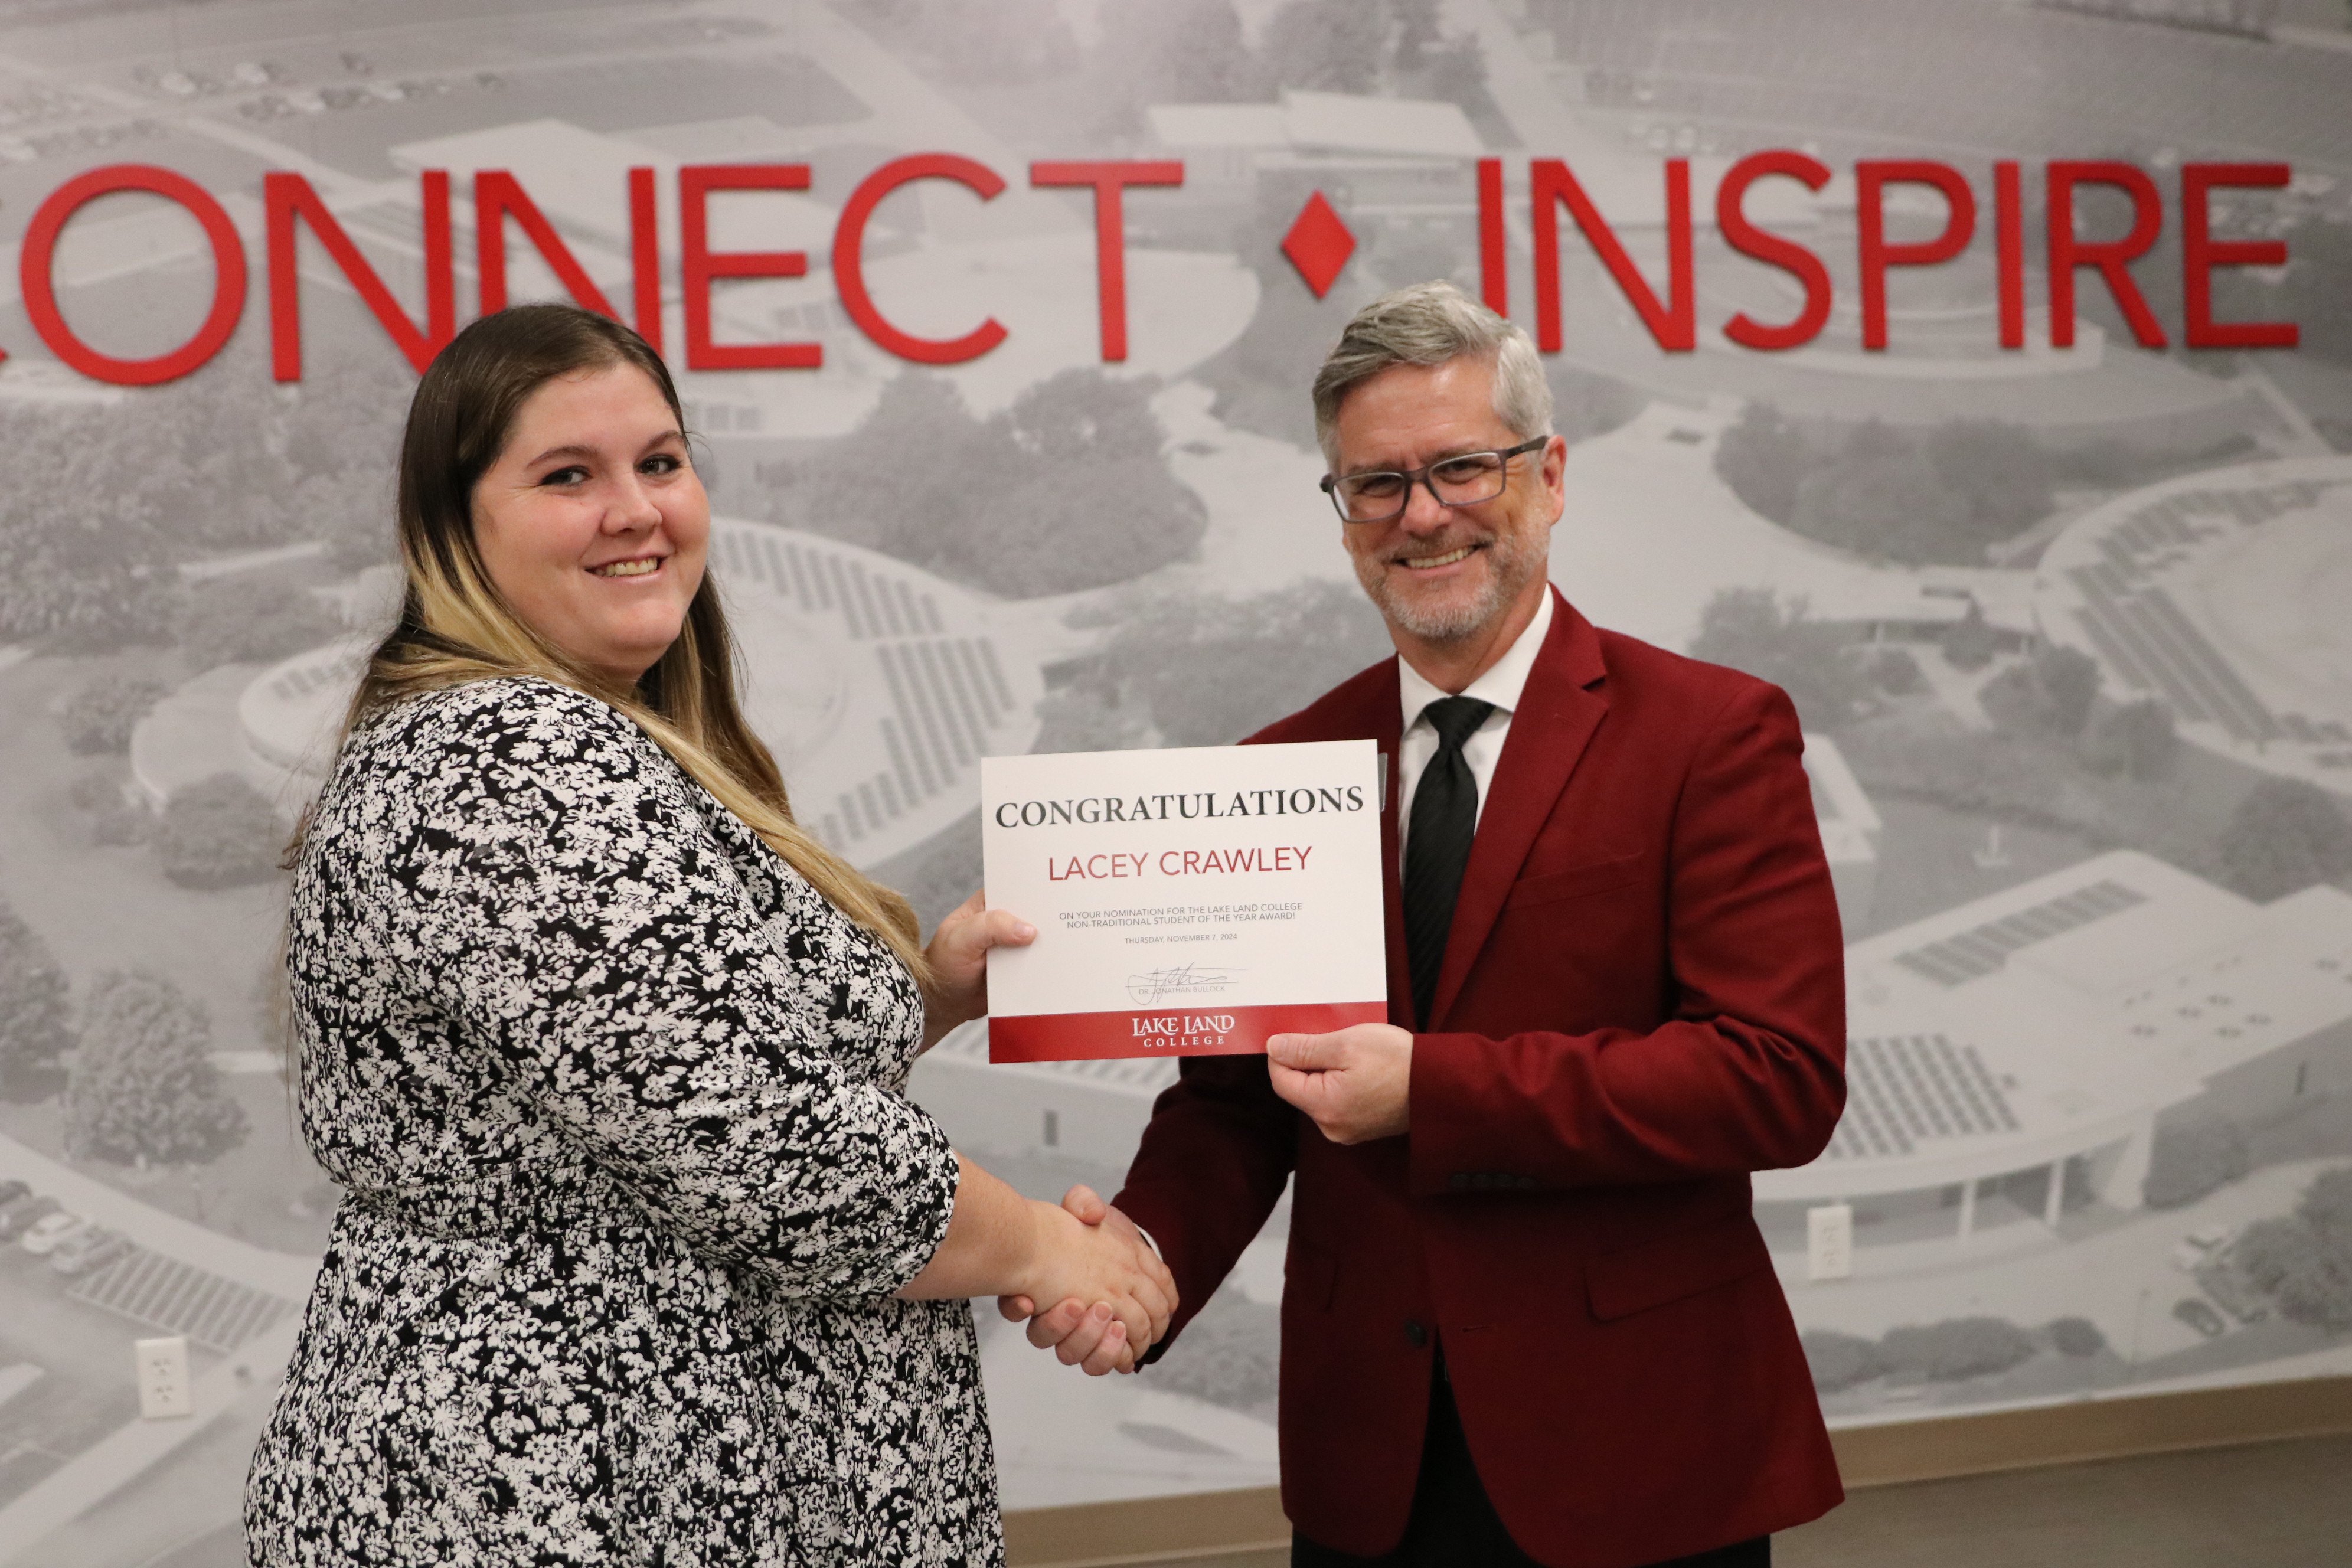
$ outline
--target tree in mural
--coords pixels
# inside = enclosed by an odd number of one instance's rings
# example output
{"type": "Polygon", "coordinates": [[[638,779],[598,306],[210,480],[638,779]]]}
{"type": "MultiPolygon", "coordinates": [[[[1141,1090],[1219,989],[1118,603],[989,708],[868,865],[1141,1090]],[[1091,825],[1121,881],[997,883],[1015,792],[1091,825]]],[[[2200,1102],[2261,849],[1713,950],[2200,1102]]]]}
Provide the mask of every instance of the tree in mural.
{"type": "Polygon", "coordinates": [[[1717,474],[1750,509],[1808,537],[1868,556],[1916,563],[1983,564],[1987,546],[2028,529],[2050,513],[2057,465],[2023,427],[1992,420],[1958,420],[1916,432],[1870,420],[1846,428],[1801,429],[1786,419],[1772,404],[1751,403],[1717,441],[1717,474]]]}
{"type": "Polygon", "coordinates": [[[2078,1316],[2064,1316],[2053,1321],[2047,1330],[2053,1347],[2062,1354],[2070,1358],[2080,1359],[2096,1355],[2107,1348],[2107,1342],[2102,1331],[2091,1320],[2078,1316]]]}
{"type": "Polygon", "coordinates": [[[2144,1202],[2153,1209],[2180,1208],[2247,1174],[2252,1156],[2244,1131],[2235,1122],[2218,1116],[2158,1127],[2152,1144],[2149,1169],[2143,1186],[2144,1202]]]}
{"type": "Polygon", "coordinates": [[[1205,531],[1205,510],[1193,493],[1176,480],[1160,456],[1166,432],[1150,406],[1150,386],[1086,367],[1064,371],[1024,391],[1008,410],[987,423],[987,447],[994,466],[967,500],[964,517],[932,532],[933,561],[937,568],[1015,598],[1122,582],[1192,553],[1205,531]]]}
{"type": "Polygon", "coordinates": [[[2007,668],[1984,685],[1979,698],[1986,712],[2000,727],[2016,733],[2071,739],[2083,733],[2099,689],[2100,675],[2096,661],[2074,648],[2054,646],[2040,648],[2031,658],[2007,668]]]}
{"type": "Polygon", "coordinates": [[[1903,560],[1970,559],[1969,552],[1947,545],[1965,536],[1970,510],[1966,495],[1948,485],[1927,454],[1906,434],[1872,420],[1853,429],[1838,454],[1809,470],[1799,483],[1789,526],[1803,535],[1872,557],[1903,560]]]}
{"type": "Polygon", "coordinates": [[[2014,1323],[1988,1315],[1949,1319],[1924,1326],[1903,1326],[1889,1331],[1880,1341],[1878,1351],[1893,1375],[1924,1381],[1948,1382],[2005,1371],[2032,1358],[2037,1349],[2032,1336],[2014,1323]]]}
{"type": "Polygon", "coordinates": [[[1134,121],[1141,105],[1202,103],[1262,98],[1268,85],[1258,59],[1251,53],[1232,0],[1105,0],[1097,12],[1099,38],[1096,52],[1096,70],[1123,84],[1118,98],[1121,119],[1134,121]]]}
{"type": "Polygon", "coordinates": [[[1801,1335],[1801,1342],[1817,1392],[1836,1393],[1884,1374],[1890,1369],[1874,1340],[1831,1330],[1809,1330],[1801,1335]]]}
{"type": "Polygon", "coordinates": [[[2293,1215],[2251,1226],[2235,1248],[2235,1259],[2252,1282],[2273,1296],[2283,1315],[2294,1321],[2334,1331],[2352,1328],[2352,1166],[2324,1173],[2304,1193],[2293,1215]]]}
{"type": "Polygon", "coordinates": [[[1165,436],[1143,384],[1086,367],[1065,371],[1024,391],[1011,408],[983,421],[973,417],[950,383],[915,372],[895,378],[861,426],[793,473],[793,485],[771,513],[780,520],[875,548],[1008,597],[1036,597],[1118,583],[1191,554],[1202,534],[1206,517],[1196,496],[1175,480],[1160,454],[1165,436]]]}
{"type": "Polygon", "coordinates": [[[1789,694],[1808,730],[1835,730],[1853,721],[1868,704],[1872,686],[1850,635],[1840,627],[1811,619],[1803,599],[1782,600],[1768,588],[1735,588],[1719,591],[1702,610],[1699,631],[1688,648],[1692,657],[1744,670],[1781,687],[1789,694]]]}
{"type": "Polygon", "coordinates": [[[205,1011],[169,982],[150,973],[109,973],[95,983],[64,1099],[67,1148],[77,1157],[141,1165],[206,1162],[241,1142],[248,1128],[244,1110],[226,1094],[219,1073],[210,1062],[211,1027],[205,1011]]]}
{"type": "Polygon", "coordinates": [[[2078,750],[2085,766],[2100,774],[2121,774],[2137,781],[2150,782],[2168,776],[2179,748],[2173,713],[2169,706],[2158,699],[2144,699],[2109,709],[2098,714],[2084,732],[2078,750]]]}
{"type": "Polygon", "coordinates": [[[128,749],[132,730],[167,689],[162,682],[140,677],[116,675],[100,677],[80,687],[68,699],[58,718],[69,749],[79,754],[121,754],[128,749]]]}
{"type": "Polygon", "coordinates": [[[136,455],[116,450],[121,432],[138,426],[111,420],[109,411],[14,405],[0,412],[0,549],[11,563],[0,579],[0,640],[39,642],[68,651],[96,651],[166,640],[178,584],[172,568],[179,549],[163,532],[158,476],[136,455]]]}
{"type": "Polygon", "coordinates": [[[272,662],[337,637],[346,628],[334,607],[305,589],[271,574],[236,574],[207,583],[190,594],[179,622],[182,652],[191,668],[200,671],[235,661],[272,662]]]}
{"type": "Polygon", "coordinates": [[[11,1098],[38,1093],[57,1071],[62,1053],[73,1044],[68,1015],[70,983],[40,938],[12,909],[0,902],[0,1094],[11,1098]]]}
{"type": "Polygon", "coordinates": [[[197,889],[217,889],[266,880],[278,874],[287,836],[267,799],[248,783],[235,774],[221,773],[184,788],[171,797],[155,829],[154,842],[164,874],[176,884],[197,889]]]}
{"type": "Polygon", "coordinates": [[[2001,646],[1999,636],[1988,624],[1979,603],[1971,597],[1962,618],[1946,628],[1940,641],[1945,658],[1957,669],[1971,671],[1982,668],[1992,661],[2001,646]]]}
{"type": "Polygon", "coordinates": [[[1054,0],[991,0],[984,5],[966,0],[853,0],[843,8],[877,35],[917,48],[936,61],[942,73],[961,79],[994,83],[1026,80],[1069,67],[1077,58],[1076,45],[1054,0]]]}
{"type": "Polygon", "coordinates": [[[1104,665],[1112,689],[1145,706],[1164,743],[1185,746],[1226,744],[1305,706],[1344,679],[1393,651],[1376,612],[1354,584],[1316,581],[1237,601],[1201,595],[1155,597],[1118,627],[1109,642],[1104,665]]]}
{"type": "Polygon", "coordinates": [[[1387,6],[1375,0],[1289,0],[1266,24],[1261,52],[1283,86],[1349,94],[1369,94],[1380,85],[1383,68],[1391,59],[1395,29],[1387,6]]]}
{"type": "Polygon", "coordinates": [[[2247,897],[2268,901],[2317,883],[2352,875],[2352,821],[2328,791],[2305,781],[2273,778],[2258,783],[2243,798],[2222,832],[2219,847],[2227,883],[2247,897]]]}
{"type": "Polygon", "coordinates": [[[1748,508],[1765,517],[1783,523],[1794,515],[1799,486],[1816,461],[1808,442],[1772,403],[1758,401],[1746,404],[1738,418],[1724,430],[1717,441],[1715,465],[1717,475],[1748,508]]]}

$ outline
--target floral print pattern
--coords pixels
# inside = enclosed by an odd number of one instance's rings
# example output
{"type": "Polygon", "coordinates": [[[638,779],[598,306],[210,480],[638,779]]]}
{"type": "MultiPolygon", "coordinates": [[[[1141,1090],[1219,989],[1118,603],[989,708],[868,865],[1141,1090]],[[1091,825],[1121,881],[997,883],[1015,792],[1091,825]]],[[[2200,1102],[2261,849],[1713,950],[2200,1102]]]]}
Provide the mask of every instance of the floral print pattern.
{"type": "Polygon", "coordinates": [[[922,1026],[920,993],[885,945],[840,914],[621,714],[577,690],[516,678],[478,682],[404,702],[355,731],[336,763],[296,873],[287,959],[302,1069],[299,1108],[313,1153],[346,1191],[298,1345],[247,1483],[247,1550],[254,1564],[992,1564],[1003,1558],[973,1321],[966,1302],[896,1300],[946,1236],[958,1171],[943,1132],[902,1093],[922,1026]]]}

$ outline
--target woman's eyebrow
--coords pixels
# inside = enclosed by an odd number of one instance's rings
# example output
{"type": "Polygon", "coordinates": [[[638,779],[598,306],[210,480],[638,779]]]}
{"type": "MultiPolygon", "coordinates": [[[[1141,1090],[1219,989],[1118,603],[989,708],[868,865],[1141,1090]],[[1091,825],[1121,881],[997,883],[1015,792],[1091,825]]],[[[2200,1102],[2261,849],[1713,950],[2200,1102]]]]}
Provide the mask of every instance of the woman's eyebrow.
{"type": "MultiPolygon", "coordinates": [[[[589,445],[568,444],[551,448],[530,459],[525,467],[533,467],[558,458],[593,458],[600,455],[598,449],[589,445]]],[[[673,427],[663,431],[649,438],[640,450],[649,451],[669,441],[684,442],[686,438],[682,431],[673,427]]]]}

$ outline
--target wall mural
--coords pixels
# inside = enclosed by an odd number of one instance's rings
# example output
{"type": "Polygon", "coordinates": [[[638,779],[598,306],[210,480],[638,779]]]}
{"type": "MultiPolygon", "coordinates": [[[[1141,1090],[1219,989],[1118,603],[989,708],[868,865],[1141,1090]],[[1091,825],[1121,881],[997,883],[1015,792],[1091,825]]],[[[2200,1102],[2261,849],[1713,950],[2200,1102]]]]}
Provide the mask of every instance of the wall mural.
{"type": "MultiPolygon", "coordinates": [[[[1538,333],[1572,452],[1552,574],[1594,620],[1778,680],[1796,698],[1851,945],[1852,1104],[1827,1154],[1755,1188],[1832,1418],[1849,1424],[2352,1368],[2352,16],[2325,0],[421,0],[399,5],[36,1],[0,15],[0,236],[17,250],[18,294],[0,314],[0,1562],[82,1567],[238,1563],[237,1490],[337,1197],[299,1147],[271,1017],[282,847],[368,634],[388,612],[391,450],[416,368],[460,321],[502,300],[572,295],[658,333],[680,374],[721,520],[714,552],[751,665],[751,705],[809,823],[938,916],[978,882],[977,759],[991,753],[1230,742],[1387,652],[1319,497],[1306,383],[1350,310],[1387,286],[1449,275],[1538,333]],[[194,1347],[195,1418],[138,1422],[128,1342],[161,1332],[194,1347]],[[1852,1223],[1851,1278],[1814,1279],[1807,1241],[1824,1208],[1852,1223]]],[[[1269,1484],[1282,1213],[1202,1319],[1149,1376],[1086,1382],[988,1319],[985,1362],[1009,1507],[1269,1484]]],[[[965,1148],[1035,1194],[1116,1182],[1170,1063],[992,1067],[968,1034],[925,1059],[915,1088],[965,1148]]]]}

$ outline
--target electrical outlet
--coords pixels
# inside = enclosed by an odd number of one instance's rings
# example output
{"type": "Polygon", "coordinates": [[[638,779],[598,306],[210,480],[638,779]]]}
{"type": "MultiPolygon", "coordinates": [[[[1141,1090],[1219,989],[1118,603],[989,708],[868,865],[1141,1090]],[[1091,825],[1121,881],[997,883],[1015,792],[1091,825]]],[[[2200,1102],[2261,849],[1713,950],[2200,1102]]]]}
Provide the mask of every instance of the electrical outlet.
{"type": "Polygon", "coordinates": [[[1846,1204],[1814,1206],[1807,1211],[1809,1279],[1816,1281],[1846,1279],[1853,1274],[1853,1209],[1846,1204]]]}
{"type": "Polygon", "coordinates": [[[154,1420],[190,1416],[194,1413],[187,1346],[184,1336],[137,1340],[134,1343],[136,1373],[142,1420],[154,1420]]]}

